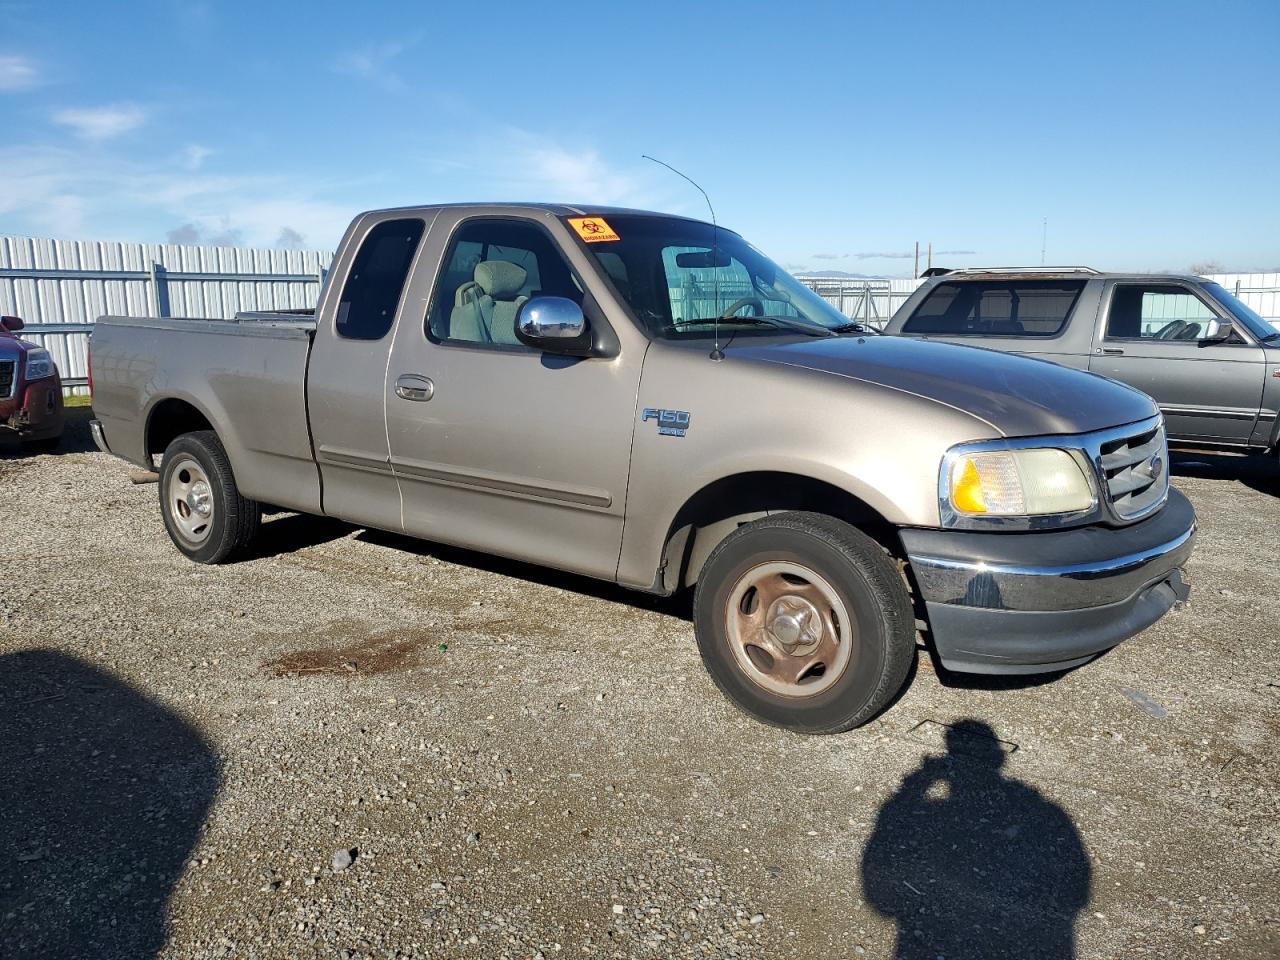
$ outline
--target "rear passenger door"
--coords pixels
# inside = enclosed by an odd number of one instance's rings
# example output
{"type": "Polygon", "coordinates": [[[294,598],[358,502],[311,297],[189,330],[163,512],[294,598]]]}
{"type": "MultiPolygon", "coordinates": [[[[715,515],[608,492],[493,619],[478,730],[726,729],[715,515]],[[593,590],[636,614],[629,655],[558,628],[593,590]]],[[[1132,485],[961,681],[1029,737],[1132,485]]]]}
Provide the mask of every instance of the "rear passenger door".
{"type": "Polygon", "coordinates": [[[1154,398],[1163,412],[1170,438],[1242,445],[1250,439],[1260,407],[1264,375],[1262,349],[1236,330],[1228,342],[1210,343],[1200,339],[1215,318],[1229,323],[1232,319],[1198,294],[1192,286],[1173,281],[1149,282],[1112,281],[1106,294],[1097,343],[1090,365],[1092,371],[1134,386],[1154,398]]]}
{"type": "Polygon", "coordinates": [[[308,411],[315,456],[321,473],[324,511],[329,515],[379,528],[399,530],[401,515],[400,491],[391,467],[385,420],[387,362],[397,315],[409,309],[403,302],[407,279],[429,224],[420,216],[387,216],[373,214],[355,224],[333,271],[334,282],[325,292],[307,376],[308,411]]]}

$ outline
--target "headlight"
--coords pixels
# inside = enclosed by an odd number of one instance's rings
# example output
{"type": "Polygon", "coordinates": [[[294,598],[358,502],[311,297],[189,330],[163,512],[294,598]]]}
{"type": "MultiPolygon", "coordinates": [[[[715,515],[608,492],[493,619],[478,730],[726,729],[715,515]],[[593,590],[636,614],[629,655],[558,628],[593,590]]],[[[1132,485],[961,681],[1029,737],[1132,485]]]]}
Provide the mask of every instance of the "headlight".
{"type": "Polygon", "coordinates": [[[29,381],[46,378],[55,375],[56,369],[54,362],[46,350],[37,348],[28,352],[26,356],[25,379],[29,381]]]}
{"type": "Polygon", "coordinates": [[[943,490],[945,504],[959,517],[1017,518],[1078,513],[1092,509],[1095,504],[1094,491],[1078,459],[1066,450],[1050,448],[951,451],[944,462],[943,490]]]}

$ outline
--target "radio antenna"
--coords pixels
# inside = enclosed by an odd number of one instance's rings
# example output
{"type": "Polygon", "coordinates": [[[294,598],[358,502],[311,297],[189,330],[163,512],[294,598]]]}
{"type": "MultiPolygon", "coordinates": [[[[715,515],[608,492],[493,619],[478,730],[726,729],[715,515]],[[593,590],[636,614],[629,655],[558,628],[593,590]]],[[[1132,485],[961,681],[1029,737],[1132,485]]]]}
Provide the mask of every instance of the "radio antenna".
{"type": "Polygon", "coordinates": [[[718,290],[719,267],[718,262],[718,225],[713,207],[705,190],[695,181],[684,173],[665,162],[649,155],[642,155],[642,159],[647,159],[666,168],[691,184],[701,193],[709,209],[713,226],[713,235],[712,252],[714,309],[716,313],[714,324],[714,348],[709,357],[714,361],[722,360],[724,356],[719,339],[719,327],[721,311],[718,290]]]}

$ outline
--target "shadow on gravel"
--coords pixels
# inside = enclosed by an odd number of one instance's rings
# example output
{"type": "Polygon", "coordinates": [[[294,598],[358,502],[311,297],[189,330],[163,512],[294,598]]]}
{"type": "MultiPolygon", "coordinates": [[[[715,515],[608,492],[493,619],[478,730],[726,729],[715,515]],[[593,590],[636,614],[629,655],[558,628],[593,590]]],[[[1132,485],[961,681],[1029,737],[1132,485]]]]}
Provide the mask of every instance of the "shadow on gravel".
{"type": "Polygon", "coordinates": [[[65,414],[65,426],[61,441],[55,448],[48,450],[27,449],[19,441],[15,435],[8,431],[0,431],[0,459],[16,459],[32,457],[40,455],[57,455],[92,452],[96,451],[89,428],[89,422],[93,416],[91,408],[87,406],[66,407],[65,414]]]}
{"type": "Polygon", "coordinates": [[[523,562],[367,528],[360,533],[357,539],[420,556],[431,556],[445,562],[553,587],[586,596],[662,613],[692,622],[692,591],[682,591],[670,597],[662,597],[631,590],[613,583],[523,562]]]}
{"type": "Polygon", "coordinates": [[[53,651],[36,650],[0,656],[0,944],[0,954],[10,958],[91,957],[95,960],[152,958],[165,943],[167,900],[191,852],[220,783],[219,764],[210,746],[182,719],[129,685],[89,664],[53,651]]]}
{"type": "Polygon", "coordinates": [[[1175,476],[1191,477],[1239,482],[1244,486],[1275,497],[1280,497],[1280,460],[1276,456],[1215,454],[1206,452],[1181,451],[1173,450],[1171,454],[1171,473],[1175,476]]]}
{"type": "Polygon", "coordinates": [[[986,723],[964,719],[945,729],[946,755],[928,757],[902,781],[894,795],[882,807],[861,862],[866,901],[897,924],[897,960],[969,957],[1062,960],[1075,957],[1074,919],[1090,900],[1091,868],[1080,836],[1067,813],[1037,790],[1003,773],[1007,748],[986,723]]]}
{"type": "Polygon", "coordinates": [[[265,517],[259,533],[247,554],[236,561],[238,563],[275,556],[334,541],[350,534],[360,528],[336,519],[305,514],[286,513],[272,518],[265,517]]]}

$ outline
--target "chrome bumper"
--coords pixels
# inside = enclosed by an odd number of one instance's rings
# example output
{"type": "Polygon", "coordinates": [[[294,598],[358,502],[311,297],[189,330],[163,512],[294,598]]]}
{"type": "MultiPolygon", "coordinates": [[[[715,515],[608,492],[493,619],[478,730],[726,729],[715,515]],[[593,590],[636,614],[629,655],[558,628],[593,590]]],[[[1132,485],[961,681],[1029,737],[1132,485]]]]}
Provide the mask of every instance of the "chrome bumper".
{"type": "Polygon", "coordinates": [[[1072,667],[1150,626],[1189,594],[1180,572],[1193,550],[1196,518],[1187,499],[1173,490],[1168,503],[1159,513],[1130,527],[1013,534],[977,534],[942,531],[903,531],[903,539],[919,591],[925,602],[935,646],[945,667],[976,672],[1039,672],[1072,667]]]}
{"type": "Polygon", "coordinates": [[[100,451],[109,454],[112,452],[107,443],[101,421],[94,419],[90,421],[90,429],[93,441],[100,451]]]}

